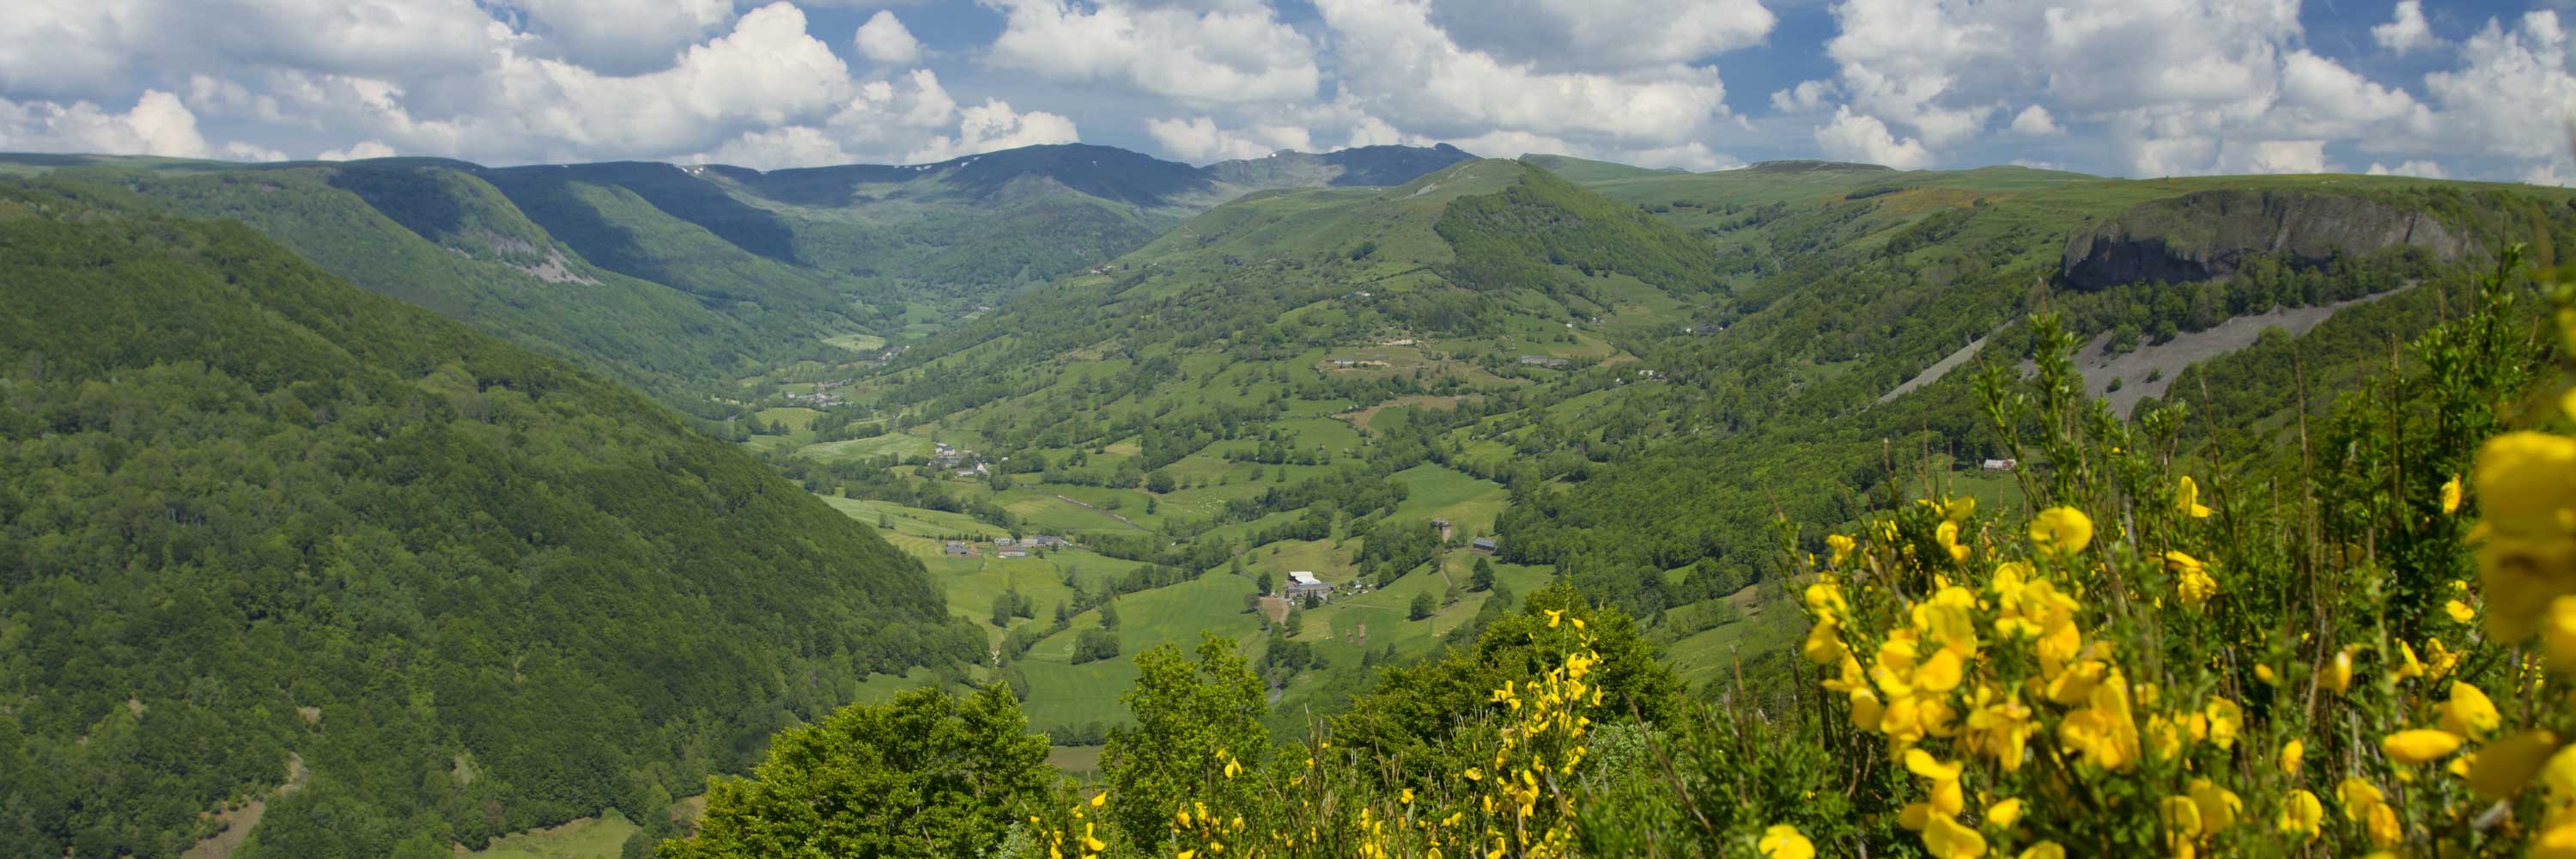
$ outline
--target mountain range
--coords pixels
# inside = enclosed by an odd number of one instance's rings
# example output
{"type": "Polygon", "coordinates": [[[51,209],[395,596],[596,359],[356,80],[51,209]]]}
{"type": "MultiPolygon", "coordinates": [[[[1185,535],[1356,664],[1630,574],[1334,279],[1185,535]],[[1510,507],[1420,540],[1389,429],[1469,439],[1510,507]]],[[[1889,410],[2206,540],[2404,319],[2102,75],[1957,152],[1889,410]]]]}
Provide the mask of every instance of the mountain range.
{"type": "Polygon", "coordinates": [[[244,855],[426,855],[611,809],[652,827],[708,773],[739,772],[774,728],[912,687],[1005,684],[1074,768],[1123,722],[1138,652],[1214,632],[1258,664],[1280,736],[1341,710],[1386,667],[1435,661],[1558,581],[1631,616],[1676,675],[1712,696],[1781,687],[1806,625],[1790,577],[1872,507],[1935,494],[2018,511],[2033,495],[1982,397],[2021,376],[2061,320],[2102,421],[2164,421],[2174,453],[2288,479],[2311,420],[2387,370],[2391,344],[2432,327],[2511,246],[2546,266],[2576,247],[2576,196],[2555,188],[2341,175],[2124,180],[2018,167],[1931,172],[1812,160],[1691,174],[1558,156],[1481,160],[1453,148],[1376,147],[1189,166],[1101,146],[1043,146],[917,165],[776,170],[637,162],[492,168],[433,159],[251,165],[74,156],[0,156],[14,179],[0,199],[2,396],[0,523],[0,642],[45,642],[0,664],[0,766],[58,773],[12,804],[0,836],[39,853],[174,855],[265,803],[244,855]],[[192,732],[221,730],[226,751],[204,767],[170,766],[192,732]]]}

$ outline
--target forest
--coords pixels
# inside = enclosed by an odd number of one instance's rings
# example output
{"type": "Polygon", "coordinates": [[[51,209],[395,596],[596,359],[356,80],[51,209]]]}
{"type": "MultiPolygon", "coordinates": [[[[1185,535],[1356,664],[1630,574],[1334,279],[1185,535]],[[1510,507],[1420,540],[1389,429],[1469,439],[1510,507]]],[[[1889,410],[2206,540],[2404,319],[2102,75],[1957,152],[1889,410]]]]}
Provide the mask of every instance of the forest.
{"type": "Polygon", "coordinates": [[[916,563],[740,451],[691,431],[677,414],[586,372],[341,282],[240,224],[169,219],[84,186],[0,186],[0,356],[0,709],[0,772],[7,772],[0,855],[176,855],[221,825],[204,812],[266,799],[266,815],[238,855],[284,857],[448,856],[450,846],[619,807],[639,819],[756,759],[772,731],[836,709],[864,675],[975,658],[981,640],[946,617],[939,588],[916,563]]]}

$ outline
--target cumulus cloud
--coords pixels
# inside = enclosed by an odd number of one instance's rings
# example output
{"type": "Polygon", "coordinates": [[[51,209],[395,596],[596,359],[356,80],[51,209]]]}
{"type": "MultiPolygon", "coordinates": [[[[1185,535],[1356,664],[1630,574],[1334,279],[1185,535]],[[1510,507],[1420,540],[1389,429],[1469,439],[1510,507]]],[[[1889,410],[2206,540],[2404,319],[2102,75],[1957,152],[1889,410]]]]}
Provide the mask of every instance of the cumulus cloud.
{"type": "Polygon", "coordinates": [[[2429,160],[2409,160],[2392,167],[2374,161],[2367,169],[2367,174],[2377,176],[2405,176],[2435,179],[2448,178],[2447,172],[2439,163],[2429,160]]]}
{"type": "Polygon", "coordinates": [[[2016,115],[2010,126],[2015,133],[2027,136],[2050,136],[2063,133],[2063,129],[2057,124],[2053,116],[2044,106],[2034,104],[2028,106],[2016,115]]]}
{"type": "Polygon", "coordinates": [[[35,4],[0,16],[0,90],[22,97],[120,97],[133,78],[155,68],[261,67],[297,69],[316,73],[376,76],[451,74],[489,67],[495,43],[527,41],[475,4],[438,0],[88,0],[35,4]]]}
{"type": "Polygon", "coordinates": [[[1261,125],[1239,130],[1221,129],[1210,117],[1200,116],[1189,119],[1154,119],[1147,122],[1147,131],[1166,152],[1183,161],[1198,162],[1257,158],[1282,150],[1310,151],[1314,148],[1308,129],[1289,125],[1261,125]]]}
{"type": "Polygon", "coordinates": [[[369,140],[359,142],[345,149],[334,149],[321,152],[315,156],[317,160],[330,161],[343,161],[393,157],[398,153],[390,146],[380,141],[369,140]]]}
{"type": "Polygon", "coordinates": [[[918,69],[895,79],[868,82],[821,123],[753,128],[685,160],[701,163],[723,163],[762,169],[853,163],[927,163],[1020,146],[1078,142],[1078,130],[1070,118],[1043,111],[1021,112],[997,98],[961,109],[930,70],[918,69]]]}
{"type": "Polygon", "coordinates": [[[1316,6],[1334,35],[1343,91],[1375,115],[1402,117],[1438,137],[1506,130],[1541,136],[1588,134],[1659,145],[1680,144],[1709,121],[1726,116],[1723,86],[1715,69],[1676,64],[1618,72],[1548,72],[1528,63],[1511,63],[1461,46],[1431,20],[1428,4],[1419,0],[1320,0],[1316,6]]]}
{"type": "Polygon", "coordinates": [[[2371,27],[2372,39],[2383,48],[2401,54],[2415,50],[2434,47],[2442,43],[2432,35],[2429,25],[2424,15],[2421,0],[2402,0],[2395,5],[2392,21],[2371,27]]]}
{"type": "Polygon", "coordinates": [[[999,67],[1026,70],[1057,81],[1112,84],[1194,105],[1307,100],[1315,96],[1321,76],[1313,43],[1277,18],[1270,5],[1252,0],[1213,3],[1205,9],[1111,0],[1084,7],[1064,0],[982,0],[1005,14],[1005,29],[989,48],[987,61],[999,67]]]}
{"type": "Polygon", "coordinates": [[[907,65],[918,62],[922,55],[922,45],[891,11],[879,10],[856,30],[853,45],[860,54],[873,62],[886,65],[907,65]]]}
{"type": "Polygon", "coordinates": [[[2546,9],[2529,12],[2510,31],[2494,19],[2461,45],[2462,68],[2428,74],[2424,80],[2430,96],[2441,103],[2445,133],[2506,155],[2528,159],[2549,157],[2563,152],[2568,144],[2563,127],[2570,106],[2576,106],[2576,77],[2568,73],[2568,38],[2555,12],[2546,9]]]}
{"type": "Polygon", "coordinates": [[[1830,80],[1808,80],[1772,93],[1769,99],[1775,110],[1784,113],[1798,113],[1817,110],[1824,105],[1828,98],[1834,97],[1838,92],[1830,80]]]}
{"type": "Polygon", "coordinates": [[[62,151],[206,158],[211,152],[197,125],[196,117],[174,93],[148,89],[128,111],[110,112],[91,102],[77,100],[67,105],[48,101],[16,102],[0,98],[0,151],[62,151]]]}
{"type": "Polygon", "coordinates": [[[1431,21],[1467,49],[1488,53],[1508,62],[1526,62],[1542,69],[1608,71],[1702,60],[1726,51],[1760,42],[1775,26],[1777,17],[1757,0],[1489,0],[1485,2],[1447,2],[1430,4],[1431,21]]]}
{"type": "Polygon", "coordinates": [[[510,0],[526,13],[530,31],[543,35],[563,52],[564,58],[607,74],[633,74],[669,66],[677,51],[733,21],[734,11],[732,0],[510,0]]]}
{"type": "Polygon", "coordinates": [[[1931,165],[1932,156],[1920,140],[1912,138],[1898,139],[1883,121],[1873,116],[1854,113],[1847,106],[1837,108],[1834,118],[1814,131],[1815,141],[1828,158],[1879,164],[1902,170],[1922,169],[1931,165]]]}

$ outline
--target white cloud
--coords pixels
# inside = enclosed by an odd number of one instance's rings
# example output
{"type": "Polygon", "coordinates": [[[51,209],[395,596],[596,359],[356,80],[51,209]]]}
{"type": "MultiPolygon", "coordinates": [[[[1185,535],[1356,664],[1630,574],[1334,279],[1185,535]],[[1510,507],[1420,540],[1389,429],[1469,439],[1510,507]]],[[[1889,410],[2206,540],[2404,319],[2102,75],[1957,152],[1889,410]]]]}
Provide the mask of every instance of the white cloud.
{"type": "Polygon", "coordinates": [[[1614,162],[1652,168],[1680,168],[1698,172],[1732,169],[1742,166],[1746,163],[1735,157],[1714,151],[1704,143],[1693,142],[1676,146],[1623,150],[1607,153],[1603,157],[1614,162]]]}
{"type": "Polygon", "coordinates": [[[2402,0],[2395,4],[2392,21],[2371,27],[2372,36],[2377,45],[2402,55],[2414,50],[2438,46],[2442,42],[2432,35],[2423,11],[2421,0],[2402,0]]]}
{"type": "Polygon", "coordinates": [[[1715,69],[1674,64],[1618,72],[1546,72],[1528,63],[1508,63],[1492,55],[1463,48],[1433,22],[1423,0],[1321,0],[1316,5],[1334,36],[1342,92],[1374,115],[1401,117],[1436,138],[1509,131],[1538,136],[1593,135],[1646,144],[1681,144],[1709,122],[1727,116],[1723,87],[1715,69]]]}
{"type": "Polygon", "coordinates": [[[1200,116],[1189,119],[1152,119],[1147,122],[1147,131],[1168,154],[1184,162],[1203,163],[1223,160],[1259,158],[1280,150],[1311,151],[1314,147],[1310,133],[1304,128],[1288,125],[1262,125],[1236,131],[1221,129],[1210,117],[1200,116]]]}
{"type": "Polygon", "coordinates": [[[908,65],[918,62],[922,55],[922,45],[892,12],[880,10],[857,29],[854,38],[854,46],[861,55],[876,63],[886,65],[908,65]]]}
{"type": "Polygon", "coordinates": [[[1902,170],[1914,170],[1931,166],[1932,157],[1921,141],[1913,138],[1897,139],[1882,120],[1868,115],[1853,113],[1847,106],[1838,108],[1833,119],[1815,130],[1813,137],[1828,158],[1879,164],[1902,170]]]}
{"type": "Polygon", "coordinates": [[[529,29],[545,36],[563,51],[565,58],[606,74],[632,74],[668,67],[679,50],[733,21],[734,7],[731,0],[509,0],[527,13],[529,29]]]}
{"type": "Polygon", "coordinates": [[[271,162],[288,160],[289,156],[282,151],[240,142],[231,142],[222,147],[219,151],[222,157],[229,160],[255,162],[271,162]]]}
{"type": "Polygon", "coordinates": [[[1109,0],[1085,7],[1062,0],[982,0],[1005,14],[1005,29],[989,48],[987,62],[1000,67],[1026,70],[1057,81],[1110,83],[1194,105],[1311,100],[1320,81],[1315,46],[1296,30],[1279,21],[1270,5],[1252,0],[1213,3],[1210,9],[1109,0]]]}
{"type": "Polygon", "coordinates": [[[2495,20],[2460,46],[2463,68],[2428,74],[2425,79],[2428,94],[2442,105],[2441,127],[2454,144],[2467,143],[2513,158],[2538,159],[2563,154],[2569,144],[2563,127],[2576,103],[2576,77],[2569,74],[2568,36],[2552,10],[2537,10],[2525,14],[2514,29],[2507,30],[2495,20]]]}
{"type": "Polygon", "coordinates": [[[1042,111],[1015,112],[1007,102],[989,100],[981,105],[963,109],[957,138],[935,137],[914,150],[908,160],[919,162],[939,161],[966,155],[1028,146],[1078,142],[1076,125],[1066,117],[1042,111]]]}
{"type": "Polygon", "coordinates": [[[2392,167],[2374,161],[2367,169],[2367,175],[2384,176],[2406,176],[2435,179],[2448,179],[2447,171],[2438,163],[2430,160],[2409,160],[2392,167]]]}
{"type": "Polygon", "coordinates": [[[325,150],[314,157],[318,160],[327,161],[344,161],[394,157],[398,153],[390,146],[378,140],[365,140],[344,149],[325,150]]]}
{"type": "Polygon", "coordinates": [[[0,91],[22,96],[122,97],[133,79],[171,69],[288,68],[317,73],[378,76],[448,74],[489,68],[494,44],[524,40],[473,3],[444,0],[80,0],[14,5],[0,20],[0,91]]]}
{"type": "Polygon", "coordinates": [[[77,101],[66,105],[49,101],[14,102],[0,97],[0,151],[58,151],[186,157],[207,157],[211,150],[199,131],[195,116],[174,93],[147,89],[129,110],[114,114],[89,101],[77,101]]]}
{"type": "Polygon", "coordinates": [[[2434,128],[2432,112],[2408,93],[2372,82],[2334,61],[2301,49],[2288,55],[2283,64],[2273,124],[2300,133],[2315,133],[2336,136],[2357,136],[2375,124],[2382,133],[2397,131],[2413,136],[2432,135],[2434,128]]]}
{"type": "Polygon", "coordinates": [[[2528,184],[2555,187],[2565,187],[2576,186],[2576,178],[2560,171],[2558,165],[2553,163],[2544,163],[2532,167],[2523,174],[2519,181],[2528,184]]]}
{"type": "Polygon", "coordinates": [[[1831,80],[1809,80],[1772,93],[1770,100],[1775,110],[1784,113],[1798,113],[1817,110],[1825,104],[1826,100],[1839,93],[1831,80]]]}
{"type": "Polygon", "coordinates": [[[2329,172],[2330,166],[2323,154],[2324,140],[2265,140],[2221,144],[2218,162],[2222,173],[2298,174],[2329,172]]]}
{"type": "Polygon", "coordinates": [[[2050,136],[2062,134],[2063,130],[2056,122],[2053,116],[2044,106],[2033,104],[2025,108],[2014,117],[2010,127],[2013,132],[2027,136],[2050,136]]]}
{"type": "Polygon", "coordinates": [[[1776,25],[1776,16],[1756,0],[1444,0],[1430,4],[1430,20],[1468,50],[1489,53],[1506,62],[1524,62],[1549,71],[1614,71],[1703,60],[1726,51],[1759,43],[1776,25]]]}
{"type": "Polygon", "coordinates": [[[857,163],[931,163],[983,152],[1033,145],[1078,142],[1077,126],[1067,117],[1043,111],[1020,112],[998,99],[961,109],[930,70],[919,69],[892,80],[868,82],[822,123],[753,128],[685,160],[701,163],[723,163],[762,169],[857,163]]]}

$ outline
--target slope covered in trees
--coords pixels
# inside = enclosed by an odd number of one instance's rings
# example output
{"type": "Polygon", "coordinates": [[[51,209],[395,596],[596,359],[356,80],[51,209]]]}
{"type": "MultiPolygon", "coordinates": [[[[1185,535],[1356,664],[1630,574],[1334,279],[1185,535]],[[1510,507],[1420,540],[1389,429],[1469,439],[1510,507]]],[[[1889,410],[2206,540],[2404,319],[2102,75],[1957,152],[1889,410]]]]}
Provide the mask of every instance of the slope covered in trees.
{"type": "Polygon", "coordinates": [[[584,372],[338,280],[240,224],[170,220],[77,187],[10,185],[0,193],[0,565],[0,855],[175,856],[220,825],[202,814],[276,789],[293,763],[311,772],[299,790],[273,799],[240,856],[317,857],[445,856],[450,845],[619,807],[638,819],[694,792],[705,773],[739,771],[775,729],[845,702],[863,675],[976,658],[981,644],[950,621],[921,566],[732,447],[687,430],[675,414],[584,372]]]}

